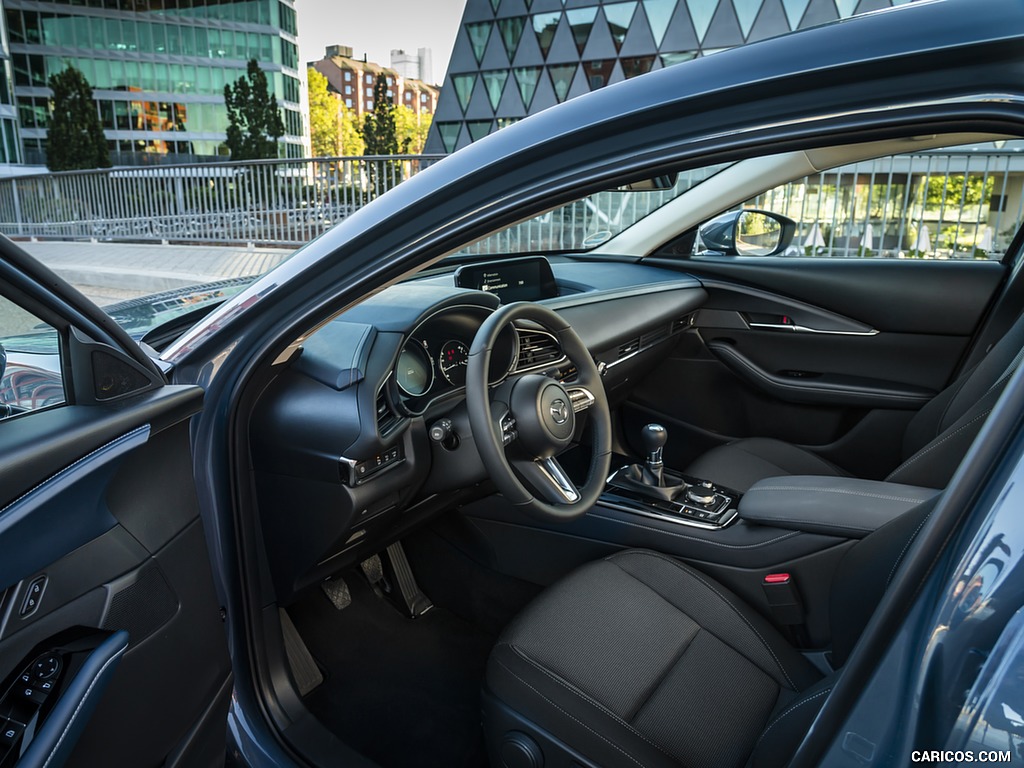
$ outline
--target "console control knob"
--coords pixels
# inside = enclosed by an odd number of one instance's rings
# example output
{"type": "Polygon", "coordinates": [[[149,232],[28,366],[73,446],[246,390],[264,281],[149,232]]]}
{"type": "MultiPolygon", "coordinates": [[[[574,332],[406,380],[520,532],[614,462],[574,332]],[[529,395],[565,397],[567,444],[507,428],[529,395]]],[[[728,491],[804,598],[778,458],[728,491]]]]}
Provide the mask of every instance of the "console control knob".
{"type": "Polygon", "coordinates": [[[714,488],[710,483],[705,482],[690,487],[686,493],[687,500],[695,504],[706,506],[714,503],[718,497],[714,488]]]}

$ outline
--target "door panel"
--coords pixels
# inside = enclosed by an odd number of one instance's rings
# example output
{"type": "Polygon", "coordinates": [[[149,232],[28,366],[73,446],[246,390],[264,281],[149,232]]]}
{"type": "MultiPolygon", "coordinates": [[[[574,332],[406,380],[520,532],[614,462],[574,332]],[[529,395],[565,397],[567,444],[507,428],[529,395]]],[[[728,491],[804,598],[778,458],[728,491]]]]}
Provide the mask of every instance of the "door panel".
{"type": "Polygon", "coordinates": [[[13,745],[0,741],[0,766],[14,765],[20,755],[27,764],[157,766],[187,754],[189,765],[223,764],[231,675],[221,611],[216,600],[193,481],[188,420],[203,405],[200,388],[167,386],[111,405],[69,405],[0,422],[0,488],[8,502],[0,514],[0,667],[0,734],[17,731],[13,745]],[[19,678],[36,660],[49,655],[61,659],[61,671],[47,680],[19,678]],[[61,719],[71,704],[78,714],[73,725],[61,719]],[[64,736],[58,748],[50,736],[58,726],[64,736]]]}
{"type": "Polygon", "coordinates": [[[869,325],[881,331],[967,336],[971,334],[980,320],[1005,272],[1005,267],[998,262],[979,260],[950,261],[918,259],[736,257],[732,258],[697,258],[686,260],[646,259],[643,263],[672,268],[698,277],[707,285],[714,286],[716,279],[729,283],[749,286],[800,301],[869,325]]]}
{"type": "Polygon", "coordinates": [[[623,414],[627,439],[632,440],[644,422],[663,417],[678,438],[670,441],[665,458],[680,469],[714,446],[739,437],[772,437],[807,446],[855,474],[881,478],[899,463],[903,432],[912,414],[954,378],[974,335],[1002,281],[1005,268],[996,262],[944,262],[838,259],[735,259],[650,260],[701,278],[710,296],[695,321],[696,330],[682,338],[671,355],[633,391],[623,414]]]}

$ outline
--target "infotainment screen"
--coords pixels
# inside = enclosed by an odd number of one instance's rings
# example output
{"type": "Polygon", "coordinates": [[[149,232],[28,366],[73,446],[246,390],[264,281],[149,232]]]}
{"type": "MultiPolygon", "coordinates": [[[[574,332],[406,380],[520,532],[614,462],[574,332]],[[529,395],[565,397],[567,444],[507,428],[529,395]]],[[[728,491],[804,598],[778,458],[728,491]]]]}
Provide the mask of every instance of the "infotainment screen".
{"type": "Polygon", "coordinates": [[[455,284],[460,287],[470,288],[495,293],[504,304],[520,301],[533,301],[557,296],[557,288],[550,264],[545,257],[538,256],[461,266],[455,273],[455,284]]]}

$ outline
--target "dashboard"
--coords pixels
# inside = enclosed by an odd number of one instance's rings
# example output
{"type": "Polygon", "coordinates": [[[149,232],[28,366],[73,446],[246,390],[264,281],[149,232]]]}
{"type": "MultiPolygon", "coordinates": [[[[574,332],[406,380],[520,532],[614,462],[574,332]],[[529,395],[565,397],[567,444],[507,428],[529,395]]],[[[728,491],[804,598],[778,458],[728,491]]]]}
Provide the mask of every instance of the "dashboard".
{"type": "MultiPolygon", "coordinates": [[[[535,297],[572,325],[603,372],[604,387],[614,407],[690,327],[694,313],[707,297],[699,281],[673,271],[631,263],[594,262],[561,258],[504,271],[480,263],[467,279],[488,279],[489,290],[460,286],[451,271],[394,285],[354,306],[306,338],[298,354],[276,366],[253,411],[249,437],[257,503],[275,589],[282,604],[337,569],[365,558],[425,519],[493,491],[475,445],[465,405],[466,367],[474,337],[485,320],[510,296],[501,286],[514,282],[515,296],[535,297]],[[549,270],[555,282],[554,296],[545,276],[549,270]]],[[[503,328],[492,351],[487,381],[492,386],[531,372],[570,382],[575,372],[552,332],[525,322],[503,328]]],[[[573,439],[585,441],[583,426],[573,439]]]]}

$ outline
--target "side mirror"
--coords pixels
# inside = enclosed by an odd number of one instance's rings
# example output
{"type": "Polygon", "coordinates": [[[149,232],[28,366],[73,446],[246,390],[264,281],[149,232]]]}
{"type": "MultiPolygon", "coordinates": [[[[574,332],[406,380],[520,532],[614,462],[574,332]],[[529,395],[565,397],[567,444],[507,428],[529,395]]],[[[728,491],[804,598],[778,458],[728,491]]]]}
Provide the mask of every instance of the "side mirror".
{"type": "Polygon", "coordinates": [[[666,174],[629,183],[615,188],[611,191],[629,192],[669,190],[674,188],[677,181],[678,175],[676,172],[666,174]]]}
{"type": "Polygon", "coordinates": [[[698,231],[703,252],[731,256],[771,256],[783,252],[791,244],[797,226],[793,220],[775,213],[751,209],[745,209],[724,214],[702,225],[698,231]]]}

